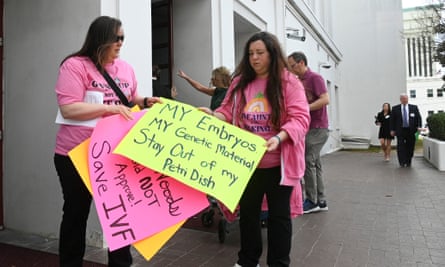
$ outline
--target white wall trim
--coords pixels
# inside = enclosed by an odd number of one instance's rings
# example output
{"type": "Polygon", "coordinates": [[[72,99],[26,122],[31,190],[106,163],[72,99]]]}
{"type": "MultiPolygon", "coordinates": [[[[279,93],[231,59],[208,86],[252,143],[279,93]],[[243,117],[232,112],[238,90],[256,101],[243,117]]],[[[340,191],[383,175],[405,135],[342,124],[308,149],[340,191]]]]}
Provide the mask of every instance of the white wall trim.
{"type": "Polygon", "coordinates": [[[100,9],[101,15],[103,15],[115,17],[119,17],[119,4],[120,0],[101,0],[100,5],[100,9]]]}
{"type": "Polygon", "coordinates": [[[234,68],[235,55],[234,54],[234,35],[232,34],[234,30],[233,3],[232,1],[220,0],[212,0],[212,6],[211,10],[212,14],[211,20],[212,18],[212,60],[213,68],[224,66],[230,69],[234,68]]]}
{"type": "Polygon", "coordinates": [[[268,26],[267,22],[260,17],[253,11],[241,2],[239,1],[235,1],[234,4],[233,10],[241,16],[247,20],[256,27],[262,30],[271,30],[266,27],[268,26]]]}
{"type": "Polygon", "coordinates": [[[152,96],[152,81],[151,72],[152,56],[151,15],[151,1],[141,0],[124,1],[114,0],[119,6],[118,11],[119,17],[122,21],[125,34],[125,42],[121,52],[121,58],[129,63],[133,66],[138,83],[138,93],[141,95],[152,96]]]}
{"type": "Polygon", "coordinates": [[[329,36],[320,22],[316,17],[311,9],[307,6],[306,2],[299,0],[297,5],[296,0],[289,0],[287,6],[288,11],[301,23],[306,30],[306,34],[310,34],[318,44],[320,44],[323,48],[323,50],[327,51],[331,58],[337,63],[341,61],[343,56],[339,49],[336,47],[335,43],[329,36]]]}

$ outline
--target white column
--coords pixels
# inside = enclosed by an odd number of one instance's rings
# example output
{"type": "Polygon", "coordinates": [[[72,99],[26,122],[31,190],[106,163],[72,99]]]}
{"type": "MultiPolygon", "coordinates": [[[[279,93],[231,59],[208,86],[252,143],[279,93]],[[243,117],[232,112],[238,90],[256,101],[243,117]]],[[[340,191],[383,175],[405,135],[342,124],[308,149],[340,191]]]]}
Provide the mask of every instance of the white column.
{"type": "Polygon", "coordinates": [[[211,18],[212,22],[212,60],[213,68],[224,66],[228,68],[233,71],[235,66],[234,43],[234,24],[233,1],[221,0],[212,0],[212,6],[211,10],[212,14],[211,18]]]}
{"type": "Polygon", "coordinates": [[[120,57],[129,63],[134,68],[138,84],[138,92],[142,95],[152,95],[151,72],[152,52],[151,43],[151,1],[141,0],[122,1],[118,0],[101,0],[101,14],[116,17],[122,21],[125,38],[124,46],[122,48],[120,57]]]}

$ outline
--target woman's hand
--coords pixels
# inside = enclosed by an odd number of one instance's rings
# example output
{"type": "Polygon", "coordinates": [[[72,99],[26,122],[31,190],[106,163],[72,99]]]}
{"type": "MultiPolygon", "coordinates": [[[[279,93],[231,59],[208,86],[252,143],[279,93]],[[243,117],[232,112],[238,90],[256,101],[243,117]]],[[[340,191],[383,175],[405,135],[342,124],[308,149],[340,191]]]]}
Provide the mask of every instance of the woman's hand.
{"type": "Polygon", "coordinates": [[[133,118],[132,113],[130,108],[124,105],[107,105],[106,108],[106,115],[110,115],[119,114],[123,116],[126,120],[132,120],[133,118]]]}
{"type": "Polygon", "coordinates": [[[213,117],[214,113],[210,108],[204,107],[198,107],[198,110],[202,111],[209,115],[212,115],[213,117]]]}
{"type": "Polygon", "coordinates": [[[268,152],[276,150],[281,144],[281,143],[289,138],[289,136],[287,132],[283,130],[280,131],[280,132],[268,139],[265,145],[268,152]]]}
{"type": "Polygon", "coordinates": [[[188,76],[187,75],[184,71],[180,70],[179,70],[177,74],[178,76],[182,78],[187,80],[188,76]]]}
{"type": "Polygon", "coordinates": [[[158,97],[145,97],[144,100],[144,107],[148,108],[152,107],[155,103],[162,103],[161,99],[158,97]]]}
{"type": "Polygon", "coordinates": [[[219,112],[212,111],[212,110],[206,107],[198,107],[197,109],[204,112],[209,115],[216,117],[216,118],[221,120],[226,121],[226,118],[224,114],[219,112]]]}
{"type": "Polygon", "coordinates": [[[177,89],[175,86],[172,86],[171,89],[171,96],[174,100],[176,98],[178,94],[177,89]]]}
{"type": "Polygon", "coordinates": [[[280,145],[281,141],[279,137],[276,135],[268,139],[265,146],[266,146],[266,149],[268,152],[276,150],[280,145]]]}

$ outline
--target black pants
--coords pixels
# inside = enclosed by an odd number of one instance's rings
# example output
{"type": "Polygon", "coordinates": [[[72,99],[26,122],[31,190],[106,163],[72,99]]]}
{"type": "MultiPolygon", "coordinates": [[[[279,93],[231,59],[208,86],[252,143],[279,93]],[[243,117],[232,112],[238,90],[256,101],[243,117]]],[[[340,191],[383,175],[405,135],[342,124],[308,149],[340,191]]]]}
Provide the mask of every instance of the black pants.
{"type": "Polygon", "coordinates": [[[267,262],[269,266],[277,267],[280,266],[289,266],[290,262],[290,257],[292,230],[292,224],[290,216],[290,197],[293,187],[279,186],[280,176],[280,167],[266,169],[257,169],[252,176],[240,201],[240,222],[241,248],[238,254],[238,264],[244,267],[251,267],[257,266],[260,257],[262,253],[262,242],[260,217],[263,198],[265,193],[267,198],[268,210],[267,241],[268,245],[267,262]]]}
{"type": "MultiPolygon", "coordinates": [[[[72,162],[68,156],[54,154],[54,161],[56,169],[61,185],[64,199],[62,220],[60,228],[59,245],[59,259],[61,267],[82,267],[85,250],[85,241],[87,222],[92,199],[91,195],[82,181],[72,162]]],[[[113,267],[127,267],[132,265],[132,259],[130,249],[130,245],[112,252],[108,251],[108,266],[113,267]]]]}
{"type": "Polygon", "coordinates": [[[397,135],[397,153],[398,159],[400,166],[405,166],[405,165],[409,166],[411,165],[411,161],[414,154],[415,142],[416,142],[415,137],[415,131],[414,133],[408,128],[402,128],[401,132],[397,135]]]}

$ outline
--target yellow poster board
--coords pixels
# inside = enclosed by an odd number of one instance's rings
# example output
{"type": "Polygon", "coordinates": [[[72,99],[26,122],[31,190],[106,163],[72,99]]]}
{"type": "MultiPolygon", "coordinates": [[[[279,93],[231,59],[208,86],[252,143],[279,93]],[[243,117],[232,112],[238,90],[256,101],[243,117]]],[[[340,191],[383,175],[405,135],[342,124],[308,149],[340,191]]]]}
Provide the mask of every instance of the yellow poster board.
{"type": "Polygon", "coordinates": [[[156,104],[138,120],[134,126],[115,148],[114,153],[120,154],[152,169],[174,178],[191,187],[215,197],[233,212],[235,209],[250,178],[262,157],[266,149],[265,145],[266,141],[261,137],[227,123],[205,113],[190,105],[163,98],[161,104],[156,104]]]}

